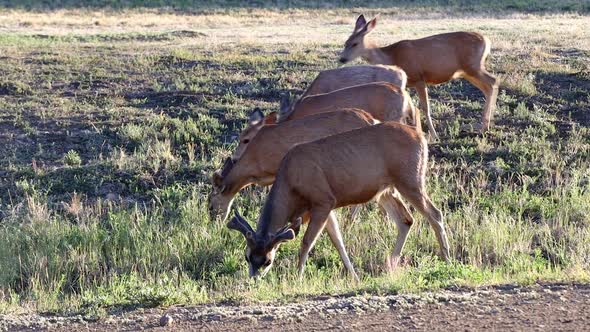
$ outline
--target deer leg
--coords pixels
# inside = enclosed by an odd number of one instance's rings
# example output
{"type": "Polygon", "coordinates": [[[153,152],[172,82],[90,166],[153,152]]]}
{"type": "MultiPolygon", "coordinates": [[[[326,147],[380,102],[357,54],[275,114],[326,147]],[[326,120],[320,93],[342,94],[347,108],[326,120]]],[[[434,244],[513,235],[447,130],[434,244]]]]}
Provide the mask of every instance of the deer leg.
{"type": "Polygon", "coordinates": [[[437,240],[440,247],[440,255],[447,263],[450,258],[448,241],[441,211],[435,207],[426,193],[425,193],[423,181],[420,180],[413,185],[399,186],[396,187],[404,198],[413,206],[426,218],[433,229],[436,235],[437,240]]]}
{"type": "Polygon", "coordinates": [[[429,103],[428,93],[426,84],[424,82],[420,82],[415,84],[415,88],[418,94],[420,101],[420,107],[426,115],[427,123],[430,135],[433,140],[437,140],[438,136],[434,128],[431,115],[429,103]]]}
{"type": "Polygon", "coordinates": [[[325,227],[331,241],[336,248],[343,263],[349,273],[354,279],[358,281],[359,279],[349,258],[345,249],[343,241],[338,222],[335,215],[333,211],[330,213],[325,227]]]}
{"type": "Polygon", "coordinates": [[[412,202],[412,204],[428,221],[435,233],[440,249],[440,254],[443,259],[448,263],[450,259],[448,239],[446,233],[445,227],[443,221],[443,216],[440,210],[435,207],[427,195],[422,195],[422,197],[418,197],[414,200],[407,199],[412,202]]]}
{"type": "Polygon", "coordinates": [[[312,208],[311,215],[311,219],[302,240],[302,243],[299,255],[298,272],[301,279],[303,277],[304,267],[310,251],[313,247],[319,235],[324,228],[327,222],[327,218],[328,218],[332,209],[331,207],[321,207],[317,206],[317,207],[312,208]]]}
{"type": "Polygon", "coordinates": [[[395,247],[391,256],[388,256],[386,263],[386,268],[391,272],[396,268],[400,260],[402,251],[413,222],[413,218],[405,205],[401,200],[398,193],[395,189],[391,189],[391,191],[383,194],[379,197],[378,203],[386,212],[389,218],[395,222],[398,230],[395,247]]]}
{"type": "Polygon", "coordinates": [[[356,217],[360,211],[361,207],[361,205],[359,204],[357,205],[356,205],[349,207],[349,216],[348,218],[349,220],[344,226],[345,229],[349,228],[355,221],[356,217]]]}
{"type": "Polygon", "coordinates": [[[498,91],[498,80],[484,69],[476,72],[470,73],[465,75],[465,79],[477,87],[484,95],[486,100],[482,116],[481,129],[482,133],[487,131],[490,127],[491,120],[496,103],[498,91]]]}

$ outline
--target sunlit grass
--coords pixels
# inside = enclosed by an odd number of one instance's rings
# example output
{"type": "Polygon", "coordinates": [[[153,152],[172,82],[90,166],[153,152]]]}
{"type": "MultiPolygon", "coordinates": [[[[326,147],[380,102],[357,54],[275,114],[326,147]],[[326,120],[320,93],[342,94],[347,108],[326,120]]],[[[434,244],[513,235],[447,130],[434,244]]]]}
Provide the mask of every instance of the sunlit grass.
{"type": "MultiPolygon", "coordinates": [[[[3,51],[0,85],[0,122],[4,128],[0,163],[0,312],[32,308],[39,311],[76,312],[99,316],[123,308],[220,301],[292,300],[316,294],[413,292],[457,285],[471,286],[509,282],[530,283],[539,280],[588,280],[590,265],[590,123],[589,40],[584,17],[574,14],[524,18],[442,17],[438,20],[406,17],[401,24],[392,13],[382,16],[382,29],[373,36],[382,43],[453,29],[479,29],[492,39],[494,47],[487,66],[503,78],[493,130],[484,137],[466,134],[463,129],[479,121],[483,100],[480,92],[463,80],[431,88],[435,122],[442,139],[431,147],[428,187],[435,204],[443,210],[449,234],[453,263],[446,265],[436,258],[437,245],[432,231],[418,213],[404,252],[404,265],[392,275],[384,274],[383,263],[393,247],[396,232],[393,223],[385,220],[373,203],[368,205],[353,224],[339,211],[346,247],[362,279],[358,284],[348,278],[332,245],[324,235],[309,259],[303,281],[294,274],[299,240],[284,245],[269,276],[256,284],[248,279],[241,236],[210,220],[206,208],[210,175],[235,146],[234,139],[254,106],[266,112],[276,109],[282,93],[299,93],[320,69],[336,67],[335,58],[354,18],[344,9],[303,17],[306,10],[282,11],[257,10],[261,24],[242,25],[250,17],[243,11],[216,14],[199,24],[199,15],[179,23],[176,13],[132,12],[97,18],[96,31],[81,19],[93,11],[71,17],[59,12],[54,20],[44,21],[48,14],[32,12],[9,13],[7,23],[16,31],[0,34],[3,51]],[[129,14],[128,28],[115,27],[129,14]],[[30,31],[17,26],[30,18],[30,31]],[[206,25],[220,17],[226,17],[214,25],[206,25]],[[328,17],[334,25],[321,24],[328,17]],[[281,26],[266,24],[281,21],[281,26]]],[[[250,188],[243,191],[234,204],[250,221],[256,219],[268,189],[250,188]]]]}

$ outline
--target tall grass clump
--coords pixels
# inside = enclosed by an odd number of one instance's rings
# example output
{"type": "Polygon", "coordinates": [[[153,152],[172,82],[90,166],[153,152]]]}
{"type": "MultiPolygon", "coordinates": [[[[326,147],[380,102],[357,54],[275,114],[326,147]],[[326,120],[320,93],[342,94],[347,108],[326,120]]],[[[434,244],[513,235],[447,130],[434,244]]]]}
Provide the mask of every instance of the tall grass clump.
{"type": "MultiPolygon", "coordinates": [[[[395,223],[385,218],[375,203],[368,203],[353,222],[345,209],[337,211],[347,250],[362,280],[356,283],[348,278],[336,251],[326,236],[321,236],[308,261],[303,279],[294,274],[300,239],[281,245],[275,265],[264,279],[255,283],[248,279],[243,237],[228,230],[223,222],[210,220],[207,207],[211,173],[220,167],[236,146],[236,138],[254,107],[267,112],[278,110],[280,96],[289,93],[299,94],[321,69],[334,68],[336,55],[350,31],[349,12],[332,11],[330,42],[301,37],[301,27],[275,27],[270,32],[263,23],[246,27],[248,33],[256,33],[262,38],[233,43],[244,31],[234,29],[245,12],[220,12],[220,28],[207,21],[206,33],[185,30],[162,33],[65,34],[57,36],[23,33],[0,36],[3,52],[0,91],[0,116],[2,147],[0,151],[0,312],[29,308],[44,312],[75,313],[98,316],[123,309],[213,301],[291,300],[314,294],[408,292],[460,285],[468,286],[508,282],[528,283],[543,280],[590,280],[590,115],[589,76],[583,71],[588,55],[583,45],[585,20],[571,15],[520,20],[518,34],[503,20],[466,18],[450,24],[462,29],[474,21],[494,42],[488,68],[503,77],[493,129],[482,136],[470,130],[479,120],[484,102],[479,90],[462,80],[432,87],[433,117],[442,138],[429,144],[428,193],[442,211],[449,235],[452,263],[440,262],[435,234],[423,217],[410,208],[415,220],[398,269],[387,275],[383,264],[395,245],[395,223]],[[536,37],[534,62],[530,59],[530,35],[536,37]],[[555,34],[551,27],[572,26],[555,34]]],[[[249,187],[238,194],[233,206],[254,224],[269,188],[249,187]]],[[[408,18],[400,34],[423,37],[445,27],[408,18]]],[[[271,12],[274,20],[299,13],[271,12]]]]}

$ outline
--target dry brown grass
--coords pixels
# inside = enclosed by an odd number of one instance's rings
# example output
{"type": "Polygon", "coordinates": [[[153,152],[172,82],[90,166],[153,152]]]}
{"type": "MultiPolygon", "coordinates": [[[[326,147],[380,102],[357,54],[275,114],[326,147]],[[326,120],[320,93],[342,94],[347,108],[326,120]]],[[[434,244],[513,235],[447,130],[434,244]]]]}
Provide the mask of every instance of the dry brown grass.
{"type": "MultiPolygon", "coordinates": [[[[367,222],[379,218],[375,210],[363,211],[365,223],[352,224],[344,236],[356,266],[368,279],[355,287],[339,276],[341,264],[325,237],[318,243],[304,284],[291,282],[298,242],[281,247],[281,259],[272,278],[252,287],[239,277],[245,273],[242,246],[223,226],[207,219],[205,194],[209,191],[209,175],[233,149],[231,138],[239,131],[253,106],[267,111],[275,109],[282,93],[301,90],[321,69],[337,67],[337,53],[350,31],[356,15],[365,10],[257,10],[199,15],[142,10],[114,11],[60,11],[48,12],[0,11],[0,165],[0,225],[0,267],[0,293],[23,302],[35,300],[38,310],[95,310],[102,314],[114,307],[227,300],[265,299],[312,294],[433,288],[447,285],[531,281],[541,278],[587,278],[589,260],[588,173],[590,110],[588,63],[590,44],[586,15],[454,15],[447,11],[371,10],[366,15],[382,14],[373,38],[382,44],[454,30],[476,30],[491,38],[493,47],[487,67],[503,78],[493,130],[487,137],[475,137],[459,129],[478,120],[483,101],[480,92],[462,80],[431,88],[435,121],[444,139],[431,147],[429,190],[434,200],[446,213],[456,265],[445,266],[432,259],[436,243],[427,223],[417,223],[406,248],[409,266],[392,279],[380,279],[380,267],[396,233],[389,223],[367,222]],[[74,150],[82,162],[64,165],[64,154],[74,150]]],[[[241,194],[235,205],[254,218],[267,192],[253,189],[241,194]]]]}
{"type": "Polygon", "coordinates": [[[303,42],[338,43],[349,34],[356,16],[361,12],[370,15],[379,14],[379,28],[374,31],[373,38],[384,43],[406,38],[413,38],[446,31],[462,30],[467,27],[484,33],[492,38],[496,47],[503,47],[504,43],[511,47],[524,45],[541,37],[545,41],[589,47],[590,37],[587,27],[588,17],[576,14],[555,14],[539,15],[515,13],[497,17],[486,15],[454,15],[448,12],[419,10],[408,11],[387,9],[355,10],[336,9],[330,10],[283,10],[254,9],[249,11],[232,11],[228,13],[186,14],[148,10],[107,11],[103,10],[60,10],[49,12],[34,12],[15,10],[0,10],[0,32],[35,34],[56,34],[153,33],[184,30],[196,31],[207,34],[206,39],[222,42],[290,43],[303,42]]]}

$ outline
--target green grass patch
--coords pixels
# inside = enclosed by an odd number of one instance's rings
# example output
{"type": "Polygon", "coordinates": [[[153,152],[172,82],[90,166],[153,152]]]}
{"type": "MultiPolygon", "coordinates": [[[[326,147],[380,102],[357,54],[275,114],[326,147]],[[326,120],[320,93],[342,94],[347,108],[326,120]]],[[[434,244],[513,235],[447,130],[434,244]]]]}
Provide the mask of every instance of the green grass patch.
{"type": "MultiPolygon", "coordinates": [[[[320,294],[414,292],[448,287],[547,280],[588,280],[590,267],[590,99],[590,77],[584,64],[590,52],[583,43],[585,32],[577,39],[532,33],[531,24],[554,30],[545,19],[534,20],[522,35],[509,27],[488,30],[498,45],[488,63],[490,70],[504,76],[492,130],[482,137],[464,131],[478,122],[483,104],[482,93],[464,80],[431,87],[433,116],[442,140],[430,145],[428,189],[436,205],[442,209],[450,238],[452,263],[446,265],[436,258],[437,244],[432,230],[418,214],[404,251],[404,265],[392,275],[384,274],[383,263],[395,244],[396,228],[370,203],[353,224],[339,211],[347,250],[362,279],[358,284],[348,280],[336,252],[324,235],[311,254],[302,282],[294,275],[299,239],[281,247],[276,264],[268,276],[256,284],[247,278],[243,237],[208,219],[206,203],[210,187],[209,176],[231,152],[250,111],[257,106],[265,112],[276,110],[284,93],[300,93],[320,69],[335,67],[334,59],[342,44],[339,39],[329,43],[289,41],[299,26],[285,33],[285,45],[266,40],[238,44],[217,37],[213,28],[205,46],[201,35],[182,33],[118,33],[41,35],[0,33],[0,44],[7,52],[2,58],[0,89],[0,245],[0,313],[28,306],[42,312],[81,313],[94,317],[132,308],[215,301],[293,300],[320,294]],[[533,63],[528,59],[531,35],[539,39],[533,63]]],[[[269,189],[248,187],[237,198],[234,206],[255,221],[269,189]]],[[[531,9],[559,6],[548,2],[534,2],[531,9]]],[[[131,1],[107,3],[115,7],[141,5],[131,1]]],[[[452,6],[479,6],[479,2],[450,2],[452,6]]],[[[458,26],[471,29],[470,18],[465,18],[458,26]]],[[[106,5],[106,1],[81,3],[88,6],[106,5]]],[[[510,2],[517,9],[533,2],[510,2]]],[[[333,6],[353,5],[357,2],[332,2],[333,6]]],[[[444,5],[426,1],[415,5],[444,5]]],[[[508,6],[506,0],[489,6],[508,6]]],[[[65,0],[54,6],[71,6],[65,0]]],[[[186,2],[187,7],[206,2],[186,2]]],[[[37,2],[23,2],[36,9],[37,2]]]]}

